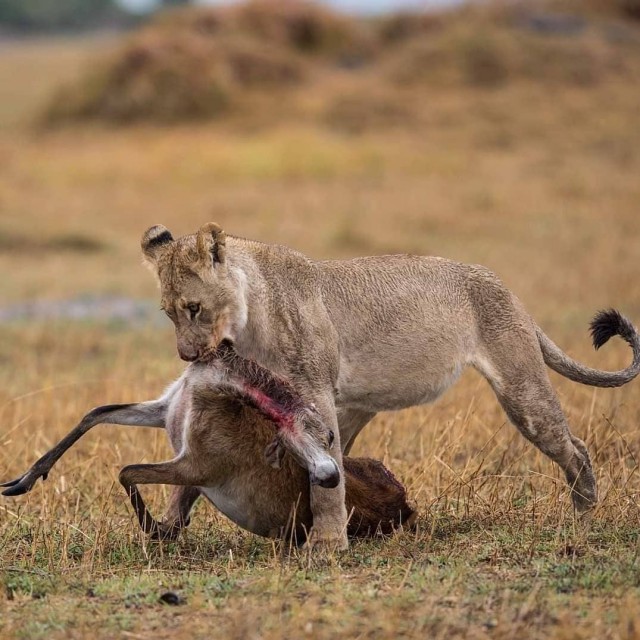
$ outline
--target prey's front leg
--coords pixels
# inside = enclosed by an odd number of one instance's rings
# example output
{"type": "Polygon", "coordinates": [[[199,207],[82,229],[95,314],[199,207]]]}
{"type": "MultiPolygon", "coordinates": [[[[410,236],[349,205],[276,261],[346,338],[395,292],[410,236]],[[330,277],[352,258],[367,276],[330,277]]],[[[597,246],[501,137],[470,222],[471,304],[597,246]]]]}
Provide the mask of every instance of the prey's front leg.
{"type": "Polygon", "coordinates": [[[23,475],[11,481],[0,484],[0,487],[5,487],[2,496],[15,496],[30,492],[38,478],[46,479],[51,469],[67,450],[93,427],[99,424],[116,424],[134,426],[164,427],[168,401],[167,397],[157,400],[147,402],[128,404],[114,404],[97,407],[86,414],[77,426],[71,431],[58,443],[46,453],[23,475]]]}

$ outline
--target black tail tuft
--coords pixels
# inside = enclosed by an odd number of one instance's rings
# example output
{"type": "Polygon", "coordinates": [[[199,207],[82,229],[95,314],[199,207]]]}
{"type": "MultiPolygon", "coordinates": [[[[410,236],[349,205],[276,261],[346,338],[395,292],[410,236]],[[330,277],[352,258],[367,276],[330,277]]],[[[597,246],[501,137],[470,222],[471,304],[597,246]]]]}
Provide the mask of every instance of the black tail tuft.
{"type": "Polygon", "coordinates": [[[590,331],[593,342],[593,346],[597,350],[601,347],[612,337],[616,335],[620,336],[633,347],[636,336],[636,331],[632,323],[615,309],[601,310],[596,314],[590,324],[590,331]]]}

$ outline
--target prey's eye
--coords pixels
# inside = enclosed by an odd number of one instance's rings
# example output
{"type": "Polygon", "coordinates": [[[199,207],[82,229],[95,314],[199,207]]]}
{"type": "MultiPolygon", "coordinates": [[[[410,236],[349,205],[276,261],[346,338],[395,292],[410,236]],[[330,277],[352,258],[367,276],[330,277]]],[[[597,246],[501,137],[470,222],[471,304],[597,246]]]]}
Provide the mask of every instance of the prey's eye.
{"type": "Polygon", "coordinates": [[[333,445],[335,438],[335,436],[333,431],[329,431],[328,438],[329,447],[330,449],[333,445]]]}
{"type": "Polygon", "coordinates": [[[201,305],[198,303],[193,302],[186,305],[186,307],[190,314],[191,320],[195,320],[201,309],[201,305]]]}

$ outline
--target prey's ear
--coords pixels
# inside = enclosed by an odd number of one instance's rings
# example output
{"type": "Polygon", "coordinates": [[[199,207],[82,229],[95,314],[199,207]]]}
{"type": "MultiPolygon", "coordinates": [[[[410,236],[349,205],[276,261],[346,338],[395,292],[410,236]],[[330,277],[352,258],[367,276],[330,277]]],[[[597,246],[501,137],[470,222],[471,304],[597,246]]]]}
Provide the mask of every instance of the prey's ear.
{"type": "Polygon", "coordinates": [[[172,235],[167,228],[162,225],[156,225],[149,228],[143,235],[141,241],[141,246],[144,258],[153,265],[156,265],[160,254],[165,248],[169,244],[174,240],[172,235]]]}
{"type": "Polygon", "coordinates": [[[211,222],[202,226],[197,233],[197,248],[198,258],[201,264],[206,268],[220,264],[224,264],[226,257],[226,234],[218,224],[211,222]]]}

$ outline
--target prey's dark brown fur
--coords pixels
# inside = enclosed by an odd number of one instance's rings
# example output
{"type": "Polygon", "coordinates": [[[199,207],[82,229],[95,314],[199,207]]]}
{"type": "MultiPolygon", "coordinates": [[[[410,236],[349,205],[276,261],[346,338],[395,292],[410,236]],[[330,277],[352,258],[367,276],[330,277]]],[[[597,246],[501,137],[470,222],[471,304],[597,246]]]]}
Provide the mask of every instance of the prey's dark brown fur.
{"type": "MultiPolygon", "coordinates": [[[[20,478],[4,484],[4,495],[13,496],[28,492],[39,477],[46,478],[53,465],[79,438],[99,423],[165,427],[176,453],[174,460],[160,463],[128,465],[120,473],[120,480],[129,495],[142,529],[156,538],[174,538],[188,521],[192,504],[202,494],[239,525],[259,535],[305,541],[312,528],[311,482],[332,482],[338,469],[307,432],[309,417],[314,418],[314,410],[296,392],[288,382],[256,364],[236,355],[231,344],[223,343],[219,348],[189,366],[181,378],[169,388],[162,398],[149,402],[98,407],[87,414],[75,429],[41,458],[20,478]],[[163,522],[157,522],[148,511],[137,485],[152,483],[177,485],[163,522]],[[277,470],[264,463],[264,452],[272,449],[274,438],[274,421],[278,423],[277,438],[281,446],[277,470]]],[[[346,504],[351,516],[345,531],[351,536],[368,536],[391,533],[400,526],[412,526],[416,514],[408,502],[405,489],[381,463],[371,459],[345,458],[346,504]]]]}

